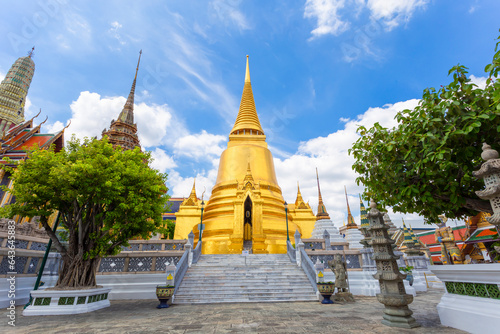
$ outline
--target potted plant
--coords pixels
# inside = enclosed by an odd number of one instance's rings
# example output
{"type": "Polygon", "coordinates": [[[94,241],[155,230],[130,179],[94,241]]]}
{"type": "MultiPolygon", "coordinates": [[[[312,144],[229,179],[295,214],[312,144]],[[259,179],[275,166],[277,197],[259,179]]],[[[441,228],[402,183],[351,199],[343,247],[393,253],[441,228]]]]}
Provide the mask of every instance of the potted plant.
{"type": "Polygon", "coordinates": [[[414,280],[414,279],[412,271],[415,268],[412,266],[407,265],[406,267],[399,267],[400,271],[404,272],[406,275],[405,281],[406,279],[412,287],[414,280]]]}
{"type": "Polygon", "coordinates": [[[333,304],[333,302],[330,298],[333,293],[334,293],[335,289],[335,283],[330,281],[331,282],[317,282],[317,288],[319,292],[323,297],[324,298],[321,303],[324,304],[333,304]]]}
{"type": "Polygon", "coordinates": [[[168,308],[169,306],[167,303],[169,299],[173,296],[175,287],[172,285],[157,285],[156,289],[156,293],[157,297],[160,302],[160,304],[156,307],[159,309],[164,308],[168,308]]]}

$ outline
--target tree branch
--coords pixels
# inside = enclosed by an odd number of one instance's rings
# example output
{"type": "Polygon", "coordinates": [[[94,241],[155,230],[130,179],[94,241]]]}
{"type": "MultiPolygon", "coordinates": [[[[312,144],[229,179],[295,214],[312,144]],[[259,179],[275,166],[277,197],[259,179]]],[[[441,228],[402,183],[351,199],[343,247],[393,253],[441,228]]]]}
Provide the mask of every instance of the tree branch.
{"type": "Polygon", "coordinates": [[[49,225],[48,222],[48,218],[45,216],[40,216],[40,221],[45,230],[54,244],[54,245],[63,257],[67,254],[67,250],[60,242],[57,237],[57,236],[49,225]]]}

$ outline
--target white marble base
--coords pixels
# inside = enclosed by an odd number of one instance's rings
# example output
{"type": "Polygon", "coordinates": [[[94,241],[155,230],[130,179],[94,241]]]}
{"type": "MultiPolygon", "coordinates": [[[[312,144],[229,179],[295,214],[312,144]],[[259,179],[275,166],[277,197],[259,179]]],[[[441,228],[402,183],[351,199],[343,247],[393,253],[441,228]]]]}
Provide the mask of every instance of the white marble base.
{"type": "Polygon", "coordinates": [[[442,325],[459,329],[475,334],[481,334],[498,332],[500,323],[500,300],[495,299],[466,296],[454,294],[445,293],[437,307],[438,312],[442,325]]]}
{"type": "MultiPolygon", "coordinates": [[[[488,333],[497,332],[500,325],[500,300],[497,299],[464,295],[446,292],[437,307],[441,322],[444,325],[475,333],[488,333]]],[[[432,265],[428,267],[443,283],[452,282],[494,284],[500,287],[500,263],[485,263],[487,264],[447,265],[432,265]]]]}
{"type": "MultiPolygon", "coordinates": [[[[105,288],[110,288],[111,290],[108,297],[110,300],[131,299],[157,299],[156,294],[156,286],[166,284],[166,274],[114,274],[110,275],[96,275],[96,284],[102,286],[105,288]]],[[[58,276],[43,276],[42,279],[45,283],[45,285],[39,289],[44,289],[55,286],[58,276]]],[[[29,300],[29,291],[33,290],[34,283],[30,285],[25,296],[25,303],[29,300]]],[[[20,305],[17,301],[15,305],[20,305]]]]}
{"type": "Polygon", "coordinates": [[[131,299],[157,299],[156,292],[156,285],[166,285],[166,274],[162,273],[163,274],[125,274],[101,275],[97,275],[96,280],[97,284],[107,288],[113,289],[109,295],[110,300],[131,299]]]}
{"type": "Polygon", "coordinates": [[[111,289],[107,288],[99,288],[95,289],[73,290],[36,290],[30,291],[34,301],[23,312],[23,316],[54,315],[64,315],[86,313],[110,306],[108,295],[111,289]],[[59,305],[59,301],[63,301],[63,298],[73,298],[72,304],[66,305],[68,304],[59,305]],[[42,301],[46,300],[50,297],[50,301],[46,306],[42,301]],[[78,301],[83,297],[83,302],[78,301]]]}
{"type": "MultiPolygon", "coordinates": [[[[376,296],[376,294],[380,292],[379,281],[372,277],[377,271],[369,272],[371,271],[348,271],[348,275],[350,292],[354,295],[367,296],[376,296]]],[[[325,282],[331,281],[335,281],[335,276],[331,270],[325,270],[324,277],[325,282]]],[[[406,293],[411,295],[416,296],[416,290],[409,285],[408,281],[405,280],[404,282],[406,293]]]]}
{"type": "MultiPolygon", "coordinates": [[[[37,277],[16,277],[15,286],[15,305],[25,305],[29,300],[29,296],[34,287],[37,277]]],[[[2,278],[0,281],[0,308],[5,308],[9,306],[11,298],[8,298],[9,292],[9,286],[8,282],[6,278],[2,278]]],[[[41,281],[46,284],[39,289],[41,290],[50,287],[54,286],[57,280],[57,276],[42,276],[41,281]]]]}

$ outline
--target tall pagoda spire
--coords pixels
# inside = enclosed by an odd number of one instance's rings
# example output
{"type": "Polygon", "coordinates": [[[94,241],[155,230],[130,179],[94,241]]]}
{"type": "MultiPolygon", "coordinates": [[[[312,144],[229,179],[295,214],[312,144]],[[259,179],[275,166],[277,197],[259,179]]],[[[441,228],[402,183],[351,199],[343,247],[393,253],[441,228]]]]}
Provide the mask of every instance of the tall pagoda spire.
{"type": "Polygon", "coordinates": [[[142,49],[139,53],[139,57],[132,86],[125,104],[117,120],[112,120],[109,130],[104,129],[102,135],[103,136],[108,136],[108,140],[116,147],[118,146],[124,149],[132,149],[135,147],[140,147],[139,140],[137,134],[137,126],[134,122],[134,102],[136,83],[139,66],[142,53],[142,49]]]}
{"type": "Polygon", "coordinates": [[[142,49],[139,54],[139,57],[134,78],[131,89],[126,102],[123,109],[120,114],[118,119],[130,125],[134,125],[134,116],[133,112],[134,108],[134,102],[136,83],[138,71],[140,63],[140,59],[142,54],[142,49]]]}
{"type": "Polygon", "coordinates": [[[33,76],[35,68],[34,62],[32,59],[34,48],[34,46],[26,57],[18,58],[7,73],[4,79],[0,84],[0,135],[4,135],[8,130],[24,121],[24,109],[27,95],[33,76]]]}
{"type": "Polygon", "coordinates": [[[353,217],[351,213],[349,204],[346,189],[345,185],[345,192],[347,207],[348,212],[347,223],[347,229],[356,228],[358,228],[357,224],[355,222],[353,217]]]}
{"type": "Polygon", "coordinates": [[[255,105],[251,83],[250,78],[249,64],[248,55],[247,56],[246,70],[244,86],[238,114],[234,125],[229,135],[253,135],[265,135],[260,124],[255,105]]]}
{"type": "Polygon", "coordinates": [[[316,220],[327,219],[329,220],[330,218],[328,214],[325,206],[322,199],[320,188],[318,171],[316,167],[317,180],[318,192],[318,211],[316,216],[316,220]]]}

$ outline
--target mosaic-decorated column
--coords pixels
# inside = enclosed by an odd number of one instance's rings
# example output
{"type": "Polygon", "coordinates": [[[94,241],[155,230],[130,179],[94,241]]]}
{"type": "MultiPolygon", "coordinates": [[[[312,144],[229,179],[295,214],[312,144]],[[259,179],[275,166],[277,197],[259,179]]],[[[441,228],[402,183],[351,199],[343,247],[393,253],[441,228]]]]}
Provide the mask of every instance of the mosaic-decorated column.
{"type": "Polygon", "coordinates": [[[370,243],[373,248],[374,252],[373,258],[376,262],[377,273],[373,277],[379,280],[380,288],[380,292],[377,296],[378,301],[385,305],[384,314],[382,324],[393,327],[412,328],[420,326],[412,316],[413,312],[407,307],[413,300],[413,296],[406,293],[403,281],[406,275],[399,272],[397,262],[398,256],[394,255],[392,244],[395,242],[389,238],[388,233],[389,226],[385,225],[383,218],[383,214],[377,209],[376,204],[372,199],[370,206],[370,211],[367,215],[370,225],[368,229],[371,235],[371,239],[370,243]]]}

